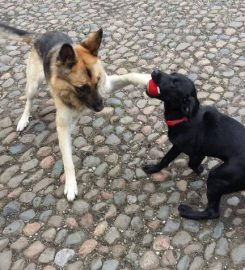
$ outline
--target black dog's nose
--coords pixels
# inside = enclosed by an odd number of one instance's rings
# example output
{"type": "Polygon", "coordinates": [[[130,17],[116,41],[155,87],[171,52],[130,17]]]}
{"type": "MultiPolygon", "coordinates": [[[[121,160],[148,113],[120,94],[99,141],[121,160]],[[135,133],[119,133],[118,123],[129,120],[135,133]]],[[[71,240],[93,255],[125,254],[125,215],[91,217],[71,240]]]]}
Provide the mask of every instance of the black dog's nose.
{"type": "Polygon", "coordinates": [[[158,69],[154,69],[152,73],[151,72],[151,76],[154,82],[157,83],[161,77],[161,71],[158,69]]]}
{"type": "Polygon", "coordinates": [[[161,73],[161,71],[160,70],[155,68],[152,73],[152,76],[158,77],[161,73]]]}
{"type": "Polygon", "coordinates": [[[158,69],[154,69],[151,74],[152,77],[159,78],[161,75],[161,71],[158,69]]]}

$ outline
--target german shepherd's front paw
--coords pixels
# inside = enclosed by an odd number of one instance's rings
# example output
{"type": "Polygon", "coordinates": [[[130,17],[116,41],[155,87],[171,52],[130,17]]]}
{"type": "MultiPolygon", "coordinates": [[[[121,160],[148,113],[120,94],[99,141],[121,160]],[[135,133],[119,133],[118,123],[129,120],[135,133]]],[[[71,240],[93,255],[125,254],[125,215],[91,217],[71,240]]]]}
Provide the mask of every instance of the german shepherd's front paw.
{"type": "Polygon", "coordinates": [[[151,174],[159,172],[161,169],[158,165],[146,165],[142,167],[143,171],[148,174],[151,174]]]}
{"type": "Polygon", "coordinates": [[[74,181],[70,182],[66,180],[64,191],[64,193],[67,197],[68,202],[69,201],[73,201],[78,193],[78,189],[76,181],[74,181]]]}
{"type": "Polygon", "coordinates": [[[21,118],[18,123],[17,127],[17,131],[21,132],[21,130],[22,132],[27,125],[28,125],[29,121],[29,115],[23,114],[21,118]]]}

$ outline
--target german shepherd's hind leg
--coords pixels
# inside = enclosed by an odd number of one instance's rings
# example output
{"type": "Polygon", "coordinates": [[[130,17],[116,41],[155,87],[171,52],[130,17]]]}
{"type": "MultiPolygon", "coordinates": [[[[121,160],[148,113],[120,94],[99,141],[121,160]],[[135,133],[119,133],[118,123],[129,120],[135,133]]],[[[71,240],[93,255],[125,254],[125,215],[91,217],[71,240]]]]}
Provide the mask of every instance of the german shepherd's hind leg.
{"type": "Polygon", "coordinates": [[[72,151],[71,134],[73,123],[73,118],[72,111],[68,108],[63,105],[59,106],[58,102],[56,100],[56,107],[57,111],[56,115],[57,135],[58,133],[59,146],[61,151],[63,163],[64,164],[65,182],[64,193],[67,197],[68,201],[73,201],[78,193],[77,183],[76,181],[75,170],[72,158],[72,151]]]}
{"type": "Polygon", "coordinates": [[[44,77],[43,66],[41,60],[34,49],[32,49],[27,63],[26,76],[26,80],[27,80],[25,92],[26,92],[26,102],[25,106],[24,111],[18,123],[17,127],[17,131],[23,131],[24,128],[28,125],[31,109],[32,100],[37,91],[39,84],[44,77]]]}

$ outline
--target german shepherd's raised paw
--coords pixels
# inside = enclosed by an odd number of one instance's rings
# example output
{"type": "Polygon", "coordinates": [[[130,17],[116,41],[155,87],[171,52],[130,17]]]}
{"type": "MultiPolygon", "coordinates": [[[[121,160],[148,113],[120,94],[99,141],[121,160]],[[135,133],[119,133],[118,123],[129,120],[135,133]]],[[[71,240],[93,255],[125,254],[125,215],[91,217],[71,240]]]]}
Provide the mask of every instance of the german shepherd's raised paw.
{"type": "Polygon", "coordinates": [[[221,198],[223,194],[231,193],[245,189],[245,127],[235,120],[217,111],[215,108],[207,106],[201,106],[198,101],[195,87],[192,81],[184,75],[177,73],[168,74],[164,73],[159,70],[156,70],[151,73],[152,79],[149,84],[146,92],[149,97],[157,98],[164,102],[165,112],[165,120],[168,127],[168,136],[173,146],[162,159],[158,164],[145,167],[145,172],[152,173],[165,167],[178,156],[182,152],[189,156],[189,167],[199,174],[204,170],[201,164],[206,155],[221,159],[223,163],[210,171],[207,181],[207,193],[208,205],[204,211],[195,211],[190,206],[184,205],[179,205],[179,212],[182,217],[193,219],[211,219],[219,217],[219,207],[221,198]]]}
{"type": "Polygon", "coordinates": [[[17,131],[21,131],[28,125],[31,108],[32,100],[38,88],[40,82],[45,78],[50,89],[56,108],[56,122],[58,137],[64,165],[65,179],[65,185],[64,192],[67,196],[68,201],[73,201],[78,192],[74,166],[72,159],[72,153],[71,132],[73,124],[79,115],[86,107],[96,112],[100,111],[104,108],[102,96],[129,84],[141,84],[146,86],[150,78],[150,74],[129,73],[121,76],[117,75],[108,76],[105,71],[101,62],[98,57],[98,52],[101,44],[103,33],[102,29],[88,35],[86,39],[78,44],[73,44],[71,38],[65,34],[58,32],[49,32],[40,35],[22,30],[0,23],[0,38],[22,41],[32,43],[32,48],[27,65],[26,103],[25,108],[17,127],[17,131]]]}

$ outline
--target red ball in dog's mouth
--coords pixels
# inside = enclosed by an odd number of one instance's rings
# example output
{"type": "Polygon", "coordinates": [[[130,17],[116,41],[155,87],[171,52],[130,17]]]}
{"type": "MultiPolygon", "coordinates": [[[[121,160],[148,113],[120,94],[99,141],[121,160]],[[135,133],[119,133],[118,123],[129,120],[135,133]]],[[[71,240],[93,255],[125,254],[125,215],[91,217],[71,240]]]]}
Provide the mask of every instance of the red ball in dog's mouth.
{"type": "Polygon", "coordinates": [[[159,88],[152,79],[148,82],[147,89],[147,91],[149,95],[153,97],[157,97],[160,96],[160,90],[159,88]]]}

